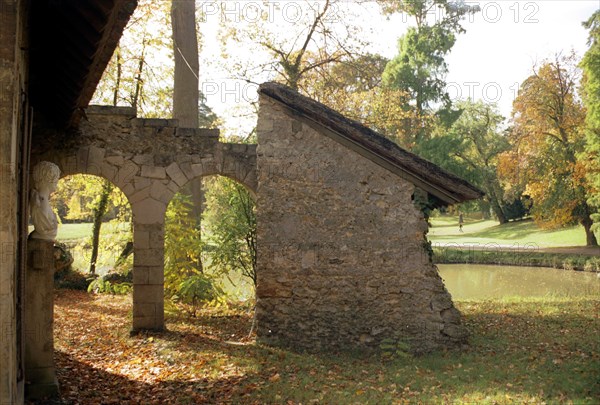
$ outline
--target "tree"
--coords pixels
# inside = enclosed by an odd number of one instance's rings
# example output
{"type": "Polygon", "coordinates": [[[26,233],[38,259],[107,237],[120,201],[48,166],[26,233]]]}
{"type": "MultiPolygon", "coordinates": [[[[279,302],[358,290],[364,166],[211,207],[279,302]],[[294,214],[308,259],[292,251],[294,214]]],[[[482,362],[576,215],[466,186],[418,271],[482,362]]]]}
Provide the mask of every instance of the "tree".
{"type": "Polygon", "coordinates": [[[223,293],[216,285],[215,278],[218,274],[207,274],[202,265],[202,257],[205,244],[202,240],[200,227],[192,213],[192,202],[190,196],[182,193],[177,193],[171,201],[167,209],[165,221],[165,292],[166,296],[182,304],[187,304],[189,314],[195,315],[197,305],[217,301],[223,293]]]}
{"type": "MultiPolygon", "coordinates": [[[[590,30],[588,43],[589,47],[580,64],[583,71],[582,83],[581,88],[583,101],[586,107],[585,129],[586,139],[586,143],[583,151],[580,157],[587,171],[587,178],[590,189],[587,203],[598,209],[600,206],[600,11],[596,11],[583,25],[590,30]]],[[[600,222],[600,213],[592,214],[594,222],[594,228],[597,229],[600,222]]]]}
{"type": "MultiPolygon", "coordinates": [[[[415,112],[415,120],[412,124],[413,129],[411,138],[406,146],[410,148],[418,144],[427,137],[431,130],[431,110],[435,104],[441,104],[447,111],[451,105],[446,89],[445,79],[448,69],[445,58],[456,42],[456,34],[466,32],[460,23],[464,16],[479,11],[479,6],[469,6],[462,2],[452,2],[445,0],[418,0],[412,1],[380,0],[384,13],[392,14],[398,12],[404,13],[414,18],[416,26],[410,28],[398,41],[398,55],[388,63],[383,75],[384,84],[391,88],[402,90],[410,95],[411,107],[415,112]],[[428,18],[433,13],[437,14],[435,20],[431,25],[428,18]]],[[[441,115],[448,125],[459,115],[441,111],[441,115]]]]}
{"type": "MultiPolygon", "coordinates": [[[[312,42],[314,36],[319,35],[325,40],[332,39],[337,43],[338,39],[332,36],[332,31],[326,26],[325,17],[329,10],[333,0],[325,0],[323,8],[315,13],[313,21],[308,26],[300,47],[296,50],[295,46],[296,42],[287,45],[279,44],[275,41],[273,37],[267,38],[260,42],[262,46],[268,49],[275,55],[277,60],[275,68],[288,86],[295,90],[299,90],[301,80],[305,74],[316,68],[335,62],[339,62],[342,57],[348,53],[341,43],[331,51],[326,47],[320,47],[317,52],[310,53],[308,47],[312,42]]],[[[300,34],[297,39],[301,38],[300,34]]]]}
{"type": "Polygon", "coordinates": [[[96,263],[98,256],[98,250],[100,238],[100,233],[102,224],[102,220],[107,211],[110,195],[113,190],[113,185],[107,179],[101,179],[102,187],[100,193],[94,201],[92,209],[93,215],[92,244],[92,248],[89,273],[93,275],[95,274],[96,267],[96,263]]]}
{"type": "Polygon", "coordinates": [[[504,191],[497,174],[498,156],[509,148],[509,144],[506,138],[501,134],[500,127],[504,119],[498,112],[496,106],[480,102],[464,101],[458,103],[457,107],[462,111],[461,115],[448,131],[444,131],[428,140],[422,142],[418,149],[420,155],[432,161],[475,184],[485,192],[484,207],[491,207],[500,224],[506,223],[509,217],[505,211],[504,191]]]}
{"type": "Polygon", "coordinates": [[[119,45],[106,68],[91,102],[95,104],[128,106],[135,107],[139,117],[161,117],[170,116],[172,112],[173,67],[169,57],[172,51],[171,37],[168,33],[169,21],[169,10],[170,2],[158,2],[150,0],[140,0],[120,40],[119,45]]]}
{"type": "Polygon", "coordinates": [[[238,61],[228,63],[234,76],[239,79],[254,83],[275,79],[294,89],[309,94],[304,89],[312,84],[304,79],[313,71],[328,65],[339,63],[345,58],[357,55],[365,44],[360,38],[357,27],[345,21],[341,0],[327,0],[320,2],[305,1],[293,4],[298,15],[286,17],[285,4],[273,3],[268,12],[262,12],[260,18],[243,22],[235,21],[235,25],[230,25],[223,31],[222,40],[225,48],[232,45],[237,49],[241,46],[255,50],[254,57],[249,63],[238,61]],[[275,15],[282,17],[271,19],[275,15]]]}
{"type": "Polygon", "coordinates": [[[381,76],[389,59],[377,54],[367,54],[343,59],[339,63],[323,65],[306,74],[304,91],[311,97],[327,105],[348,117],[358,121],[402,144],[414,118],[406,107],[409,101],[409,95],[401,90],[383,87],[381,76]]]}
{"type": "MultiPolygon", "coordinates": [[[[174,62],[173,118],[177,119],[181,127],[190,128],[198,128],[200,119],[199,112],[199,63],[198,44],[195,13],[195,0],[173,0],[171,4],[171,20],[173,44],[174,62]]],[[[193,206],[193,214],[199,223],[203,209],[202,179],[192,179],[186,186],[186,192],[192,196],[193,206]]]]}
{"type": "Polygon", "coordinates": [[[252,196],[241,184],[225,177],[215,177],[210,180],[207,195],[207,207],[203,218],[209,235],[209,240],[213,245],[211,256],[212,265],[220,272],[228,273],[232,271],[238,272],[252,281],[252,285],[256,288],[256,269],[257,263],[255,202],[252,196]]]}
{"type": "Polygon", "coordinates": [[[548,226],[560,226],[578,222],[585,228],[587,245],[597,246],[597,240],[591,228],[592,222],[590,215],[594,212],[586,200],[591,190],[586,179],[586,166],[576,157],[583,151],[585,140],[583,128],[586,111],[575,93],[580,73],[576,66],[576,55],[570,54],[566,56],[556,56],[552,61],[547,61],[522,83],[518,95],[513,104],[513,128],[510,134],[512,148],[503,158],[501,170],[508,183],[525,185],[525,190],[533,199],[532,215],[538,223],[548,226]]]}

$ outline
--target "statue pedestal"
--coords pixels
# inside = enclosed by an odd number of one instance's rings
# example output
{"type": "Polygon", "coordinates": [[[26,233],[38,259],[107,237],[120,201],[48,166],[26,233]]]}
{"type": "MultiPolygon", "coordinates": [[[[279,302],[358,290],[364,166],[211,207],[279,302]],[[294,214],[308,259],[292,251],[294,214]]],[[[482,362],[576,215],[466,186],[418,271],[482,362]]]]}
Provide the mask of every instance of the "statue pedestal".
{"type": "Polygon", "coordinates": [[[53,326],[54,262],[54,241],[29,238],[28,245],[27,267],[25,277],[25,287],[23,303],[24,307],[24,329],[26,397],[30,399],[37,399],[58,395],[58,382],[56,377],[54,365],[53,326]]]}

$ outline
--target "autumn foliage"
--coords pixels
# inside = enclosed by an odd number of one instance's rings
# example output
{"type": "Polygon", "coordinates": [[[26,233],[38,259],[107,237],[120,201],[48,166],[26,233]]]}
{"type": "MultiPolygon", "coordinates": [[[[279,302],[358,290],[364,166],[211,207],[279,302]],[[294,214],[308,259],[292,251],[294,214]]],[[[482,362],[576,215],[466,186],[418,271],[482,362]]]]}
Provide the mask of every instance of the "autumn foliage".
{"type": "Polygon", "coordinates": [[[579,81],[579,72],[575,55],[571,54],[566,56],[557,56],[554,60],[546,61],[529,77],[523,82],[513,105],[513,127],[509,134],[511,149],[504,154],[499,165],[499,172],[509,191],[530,195],[534,202],[532,213],[536,221],[543,226],[556,227],[580,222],[587,232],[587,245],[597,245],[596,238],[590,229],[592,224],[590,217],[592,211],[586,200],[590,192],[586,174],[587,166],[581,164],[576,157],[585,147],[585,136],[584,132],[585,110],[576,92],[579,81]]]}

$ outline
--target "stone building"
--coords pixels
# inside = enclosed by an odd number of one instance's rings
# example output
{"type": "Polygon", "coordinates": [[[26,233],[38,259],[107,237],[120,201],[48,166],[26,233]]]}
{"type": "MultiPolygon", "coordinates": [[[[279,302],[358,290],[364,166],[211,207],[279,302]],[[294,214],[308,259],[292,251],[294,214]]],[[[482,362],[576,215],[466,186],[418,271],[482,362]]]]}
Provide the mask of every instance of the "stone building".
{"type": "Polygon", "coordinates": [[[420,352],[461,344],[466,337],[460,318],[429,256],[426,238],[427,225],[420,208],[452,204],[481,196],[481,191],[402,149],[359,124],[284,87],[272,83],[261,86],[258,130],[259,146],[219,143],[217,130],[179,128],[176,120],[138,119],[131,108],[89,107],[88,103],[136,5],[136,0],[0,0],[0,404],[23,404],[26,381],[37,375],[26,367],[28,341],[41,346],[45,359],[52,362],[52,329],[34,324],[28,314],[52,297],[51,274],[39,272],[48,269],[48,263],[36,261],[39,250],[27,239],[29,174],[36,161],[47,160],[59,165],[63,175],[86,173],[104,177],[122,189],[132,205],[134,233],[134,278],[132,330],[164,328],[164,213],[170,198],[191,179],[216,173],[236,179],[256,195],[258,204],[259,240],[258,334],[261,341],[271,344],[311,350],[347,347],[374,347],[388,339],[420,352]],[[32,287],[27,280],[45,280],[32,287]]]}
{"type": "MultiPolygon", "coordinates": [[[[42,331],[23,324],[24,279],[27,251],[28,196],[30,152],[31,146],[47,144],[43,134],[32,130],[35,120],[37,128],[53,128],[57,135],[64,134],[66,128],[76,126],[82,110],[87,105],[124,29],[126,23],[137,4],[135,0],[0,0],[0,404],[18,404],[23,402],[25,380],[23,340],[27,337],[37,337],[42,331]]],[[[49,141],[62,142],[60,136],[49,141]]]]}
{"type": "Polygon", "coordinates": [[[378,347],[383,341],[417,353],[463,344],[467,334],[431,258],[426,237],[428,226],[422,209],[452,204],[481,197],[482,193],[467,182],[404,150],[386,138],[324,106],[281,85],[269,83],[261,86],[258,125],[257,174],[258,178],[257,231],[258,242],[257,331],[259,340],[265,343],[300,349],[314,350],[351,347],[378,347]]]}

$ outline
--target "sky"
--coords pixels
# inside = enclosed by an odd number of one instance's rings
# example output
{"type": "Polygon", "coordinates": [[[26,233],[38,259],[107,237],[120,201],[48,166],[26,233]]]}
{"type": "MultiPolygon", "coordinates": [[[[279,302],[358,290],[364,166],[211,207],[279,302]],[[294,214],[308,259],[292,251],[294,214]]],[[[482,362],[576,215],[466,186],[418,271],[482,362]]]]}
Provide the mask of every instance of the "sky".
{"type": "MultiPolygon", "coordinates": [[[[510,116],[513,101],[520,83],[531,74],[535,66],[558,53],[567,53],[573,50],[581,57],[586,51],[588,34],[581,23],[600,7],[600,0],[541,0],[531,1],[497,0],[490,1],[466,2],[479,5],[482,11],[462,21],[467,33],[460,34],[454,47],[446,60],[449,67],[447,90],[453,100],[469,98],[497,103],[501,114],[506,117],[510,116]]],[[[216,26],[220,18],[236,19],[236,15],[249,17],[258,7],[273,13],[272,24],[293,24],[294,1],[279,0],[280,11],[276,12],[260,2],[242,1],[229,3],[229,16],[217,15],[217,9],[223,6],[221,2],[204,2],[201,7],[207,12],[205,22],[200,24],[204,45],[201,52],[201,63],[207,76],[227,81],[227,74],[214,61],[219,59],[221,52],[219,42],[209,36],[217,31],[216,26]]],[[[341,4],[357,16],[353,22],[362,26],[364,38],[372,42],[369,52],[376,52],[393,59],[397,52],[397,40],[413,22],[409,16],[398,14],[391,17],[382,16],[379,7],[373,2],[363,3],[358,9],[355,3],[349,1],[341,4]]],[[[232,107],[254,97],[255,88],[242,83],[235,94],[234,84],[221,83],[204,85],[208,105],[225,120],[226,132],[245,131],[253,120],[232,119],[232,107]]],[[[256,59],[260,56],[240,48],[238,58],[256,59]]],[[[347,19],[345,10],[337,10],[347,19]]],[[[430,19],[439,18],[431,14],[430,19]]]]}

